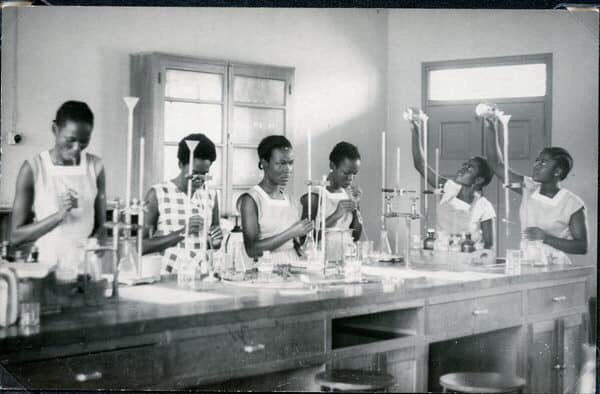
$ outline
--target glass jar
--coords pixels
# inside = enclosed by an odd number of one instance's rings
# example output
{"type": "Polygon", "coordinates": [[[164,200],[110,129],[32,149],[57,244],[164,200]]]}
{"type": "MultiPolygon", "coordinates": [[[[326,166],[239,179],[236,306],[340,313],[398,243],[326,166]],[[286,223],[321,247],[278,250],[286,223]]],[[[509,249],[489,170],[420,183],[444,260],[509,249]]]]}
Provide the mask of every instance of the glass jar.
{"type": "Polygon", "coordinates": [[[428,235],[423,242],[423,249],[426,250],[434,250],[434,244],[436,239],[435,236],[435,230],[433,229],[428,229],[427,231],[428,235]]]}
{"type": "Polygon", "coordinates": [[[475,251],[475,243],[471,240],[471,236],[470,232],[465,234],[465,239],[462,241],[461,246],[461,252],[466,253],[471,253],[475,251]]]}

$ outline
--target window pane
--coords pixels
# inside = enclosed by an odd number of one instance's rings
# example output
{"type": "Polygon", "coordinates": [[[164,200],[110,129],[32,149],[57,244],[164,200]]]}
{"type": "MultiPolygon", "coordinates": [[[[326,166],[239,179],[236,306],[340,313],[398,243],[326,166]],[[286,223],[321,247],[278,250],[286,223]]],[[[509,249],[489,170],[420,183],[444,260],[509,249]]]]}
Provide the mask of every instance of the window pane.
{"type": "Polygon", "coordinates": [[[485,67],[439,70],[429,71],[429,100],[458,100],[517,97],[537,97],[546,95],[546,64],[527,64],[523,65],[516,65],[485,67]]]}
{"type": "MultiPolygon", "coordinates": [[[[168,180],[172,179],[178,175],[180,171],[178,164],[177,152],[178,146],[164,145],[163,155],[164,173],[163,180],[168,180]]],[[[220,186],[222,181],[222,165],[223,159],[221,146],[216,148],[217,154],[217,160],[210,166],[209,174],[213,177],[210,183],[211,185],[220,186]]]]}
{"type": "Polygon", "coordinates": [[[232,167],[232,185],[253,185],[258,183],[262,176],[262,172],[258,167],[258,158],[256,149],[250,149],[234,148],[233,152],[233,156],[229,162],[232,167]]]}
{"type": "Polygon", "coordinates": [[[237,102],[242,102],[260,104],[281,106],[285,104],[285,82],[280,80],[248,77],[236,76],[234,80],[234,100],[237,102]]]}
{"type": "Polygon", "coordinates": [[[232,136],[233,143],[258,144],[261,139],[268,135],[275,134],[284,134],[284,110],[241,107],[234,107],[234,126],[232,136]]]}
{"type": "Polygon", "coordinates": [[[165,141],[172,142],[178,142],[187,135],[193,133],[203,133],[217,144],[222,142],[222,106],[218,104],[203,104],[176,102],[171,102],[167,101],[165,104],[164,123],[165,141]]]}
{"type": "Polygon", "coordinates": [[[223,96],[223,75],[217,74],[199,72],[176,70],[167,70],[166,75],[166,87],[165,94],[167,97],[202,100],[212,100],[221,101],[223,96]]]}

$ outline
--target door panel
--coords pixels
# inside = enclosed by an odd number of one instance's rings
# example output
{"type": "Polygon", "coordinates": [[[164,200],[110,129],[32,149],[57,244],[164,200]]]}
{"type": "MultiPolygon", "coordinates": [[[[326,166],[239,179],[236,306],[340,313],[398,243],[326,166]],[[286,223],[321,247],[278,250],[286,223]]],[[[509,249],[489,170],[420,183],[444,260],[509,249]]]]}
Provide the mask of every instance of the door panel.
{"type": "MultiPolygon", "coordinates": [[[[440,148],[440,172],[443,177],[452,178],[463,162],[476,155],[485,156],[485,148],[483,122],[475,114],[475,103],[459,104],[453,103],[429,105],[424,109],[429,116],[428,164],[433,168],[435,161],[435,149],[440,148]]],[[[545,125],[545,103],[540,101],[530,102],[506,102],[499,104],[500,109],[512,116],[509,126],[509,165],[513,170],[526,175],[530,174],[533,163],[539,152],[545,145],[546,136],[545,125]]],[[[504,207],[504,192],[497,177],[494,177],[488,186],[484,188],[483,194],[495,207],[498,220],[496,222],[497,249],[502,256],[507,248],[519,248],[520,226],[518,214],[521,198],[519,194],[511,192],[510,197],[509,237],[506,236],[506,227],[502,220],[505,216],[504,207]]],[[[436,221],[435,215],[436,197],[429,197],[429,218],[426,223],[428,227],[434,226],[436,221]]],[[[502,147],[502,130],[500,129],[500,143],[502,147]]]]}

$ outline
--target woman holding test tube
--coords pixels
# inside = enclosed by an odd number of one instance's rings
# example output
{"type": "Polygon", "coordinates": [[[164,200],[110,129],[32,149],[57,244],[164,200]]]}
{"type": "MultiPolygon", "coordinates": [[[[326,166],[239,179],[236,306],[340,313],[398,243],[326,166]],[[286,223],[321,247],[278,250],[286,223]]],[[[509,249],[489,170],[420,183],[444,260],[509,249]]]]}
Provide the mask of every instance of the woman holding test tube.
{"type": "Polygon", "coordinates": [[[223,237],[219,222],[219,210],[217,194],[212,190],[208,190],[209,199],[213,201],[211,210],[212,216],[210,223],[204,223],[197,203],[198,195],[197,191],[204,186],[205,178],[216,158],[216,149],[214,143],[203,134],[190,134],[179,142],[177,154],[180,172],[174,179],[152,186],[146,195],[147,210],[144,214],[144,228],[143,254],[159,252],[162,256],[162,268],[164,272],[176,272],[177,268],[191,259],[195,259],[200,249],[200,233],[204,225],[210,226],[208,232],[208,246],[216,249],[220,248],[223,237]],[[193,151],[191,177],[189,172],[190,152],[185,140],[199,141],[193,151]],[[185,241],[185,234],[186,224],[191,247],[186,248],[185,241]],[[153,238],[148,238],[150,227],[156,234],[153,238]],[[191,184],[191,201],[188,197],[188,184],[191,184]]]}
{"type": "MultiPolygon", "coordinates": [[[[326,203],[326,228],[352,229],[352,239],[345,239],[344,242],[351,243],[360,239],[363,228],[358,205],[362,192],[353,182],[360,169],[361,161],[361,156],[356,146],[350,143],[342,141],[335,145],[329,156],[330,171],[327,178],[329,185],[322,190],[326,203]]],[[[321,215],[319,211],[319,188],[314,188],[311,193],[311,206],[310,219],[313,220],[321,215]]],[[[302,212],[302,219],[307,218],[309,214],[308,209],[308,194],[301,196],[302,212]]],[[[335,244],[336,236],[327,237],[327,243],[332,251],[338,249],[335,244]]]]}
{"type": "Polygon", "coordinates": [[[294,162],[293,148],[289,140],[281,135],[273,135],[263,138],[258,147],[258,166],[263,172],[263,179],[248,191],[239,197],[236,205],[241,216],[244,245],[248,256],[252,258],[261,257],[264,251],[270,251],[274,260],[283,262],[297,260],[299,256],[296,250],[298,244],[295,240],[309,233],[313,228],[313,224],[307,220],[300,220],[300,213],[285,191],[293,170],[294,162]]]}
{"type": "Polygon", "coordinates": [[[75,101],[68,101],[61,105],[52,124],[52,132],[54,136],[54,147],[37,155],[33,158],[24,162],[17,177],[15,198],[13,204],[11,242],[17,245],[34,240],[39,250],[40,262],[52,264],[59,262],[57,276],[65,280],[74,280],[82,270],[78,266],[79,260],[83,260],[83,244],[88,236],[102,237],[104,233],[105,207],[106,209],[104,168],[100,158],[92,154],[84,152],[90,141],[95,117],[86,103],[75,101]],[[74,255],[81,254],[80,258],[63,258],[69,250],[73,251],[74,255]]]}

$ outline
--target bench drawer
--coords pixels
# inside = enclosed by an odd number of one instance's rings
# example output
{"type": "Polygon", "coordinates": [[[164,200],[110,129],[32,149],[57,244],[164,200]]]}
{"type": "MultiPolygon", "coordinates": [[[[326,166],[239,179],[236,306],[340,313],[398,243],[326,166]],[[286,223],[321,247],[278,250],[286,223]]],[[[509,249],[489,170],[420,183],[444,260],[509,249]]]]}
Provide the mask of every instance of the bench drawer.
{"type": "Polygon", "coordinates": [[[530,315],[556,313],[580,306],[585,307],[586,303],[585,296],[585,283],[573,283],[569,284],[533,289],[528,291],[528,311],[530,315]]]}
{"type": "Polygon", "coordinates": [[[427,335],[439,335],[459,333],[467,333],[511,326],[518,323],[523,315],[521,292],[512,292],[496,295],[429,305],[427,309],[427,335]]]}
{"type": "Polygon", "coordinates": [[[197,378],[197,384],[202,383],[202,378],[227,373],[235,376],[242,368],[250,367],[255,368],[262,363],[267,363],[314,355],[324,352],[325,340],[325,326],[323,320],[296,321],[290,321],[283,323],[275,320],[264,326],[250,327],[241,325],[229,326],[224,326],[222,331],[216,334],[176,341],[170,364],[172,375],[182,379],[189,378],[197,378]]]}
{"type": "Polygon", "coordinates": [[[154,346],[143,346],[113,351],[102,352],[15,364],[10,364],[6,366],[10,373],[27,389],[84,389],[139,388],[151,387],[160,374],[160,360],[154,346]]]}

